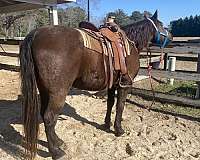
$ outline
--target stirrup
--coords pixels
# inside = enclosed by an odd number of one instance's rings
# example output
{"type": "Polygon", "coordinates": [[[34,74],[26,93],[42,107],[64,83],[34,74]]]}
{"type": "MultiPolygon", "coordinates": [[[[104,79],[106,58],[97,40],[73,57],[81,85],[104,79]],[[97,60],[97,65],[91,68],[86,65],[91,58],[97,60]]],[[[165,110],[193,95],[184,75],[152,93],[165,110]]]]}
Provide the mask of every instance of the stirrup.
{"type": "MultiPolygon", "coordinates": [[[[123,85],[121,80],[122,78],[122,73],[120,76],[119,82],[119,86],[122,88],[128,88],[132,87],[132,84],[130,84],[123,85]]],[[[131,83],[132,83],[132,79],[129,74],[127,74],[129,77],[131,81],[131,83]]]]}

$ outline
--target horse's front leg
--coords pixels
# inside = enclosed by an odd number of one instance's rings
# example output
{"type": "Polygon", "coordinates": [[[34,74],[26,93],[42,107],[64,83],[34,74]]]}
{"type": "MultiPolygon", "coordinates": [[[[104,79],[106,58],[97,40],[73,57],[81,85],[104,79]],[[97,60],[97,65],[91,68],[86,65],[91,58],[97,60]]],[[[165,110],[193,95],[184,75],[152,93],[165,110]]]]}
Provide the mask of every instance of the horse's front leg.
{"type": "Polygon", "coordinates": [[[111,116],[112,108],[114,104],[115,100],[115,92],[116,88],[114,87],[110,88],[112,89],[108,89],[108,93],[107,104],[107,110],[105,120],[105,128],[109,130],[111,125],[111,116]]]}
{"type": "Polygon", "coordinates": [[[124,108],[125,103],[128,92],[128,88],[118,88],[117,99],[116,111],[116,115],[114,124],[115,134],[116,136],[120,136],[125,133],[124,132],[124,131],[121,126],[122,116],[122,115],[124,108]]]}

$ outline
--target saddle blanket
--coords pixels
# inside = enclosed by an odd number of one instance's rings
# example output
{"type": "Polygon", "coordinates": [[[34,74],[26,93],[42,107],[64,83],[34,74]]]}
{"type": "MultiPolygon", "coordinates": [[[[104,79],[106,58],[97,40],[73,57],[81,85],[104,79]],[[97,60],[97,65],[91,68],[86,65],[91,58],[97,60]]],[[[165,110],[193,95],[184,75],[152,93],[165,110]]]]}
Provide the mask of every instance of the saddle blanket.
{"type": "MultiPolygon", "coordinates": [[[[101,33],[96,32],[98,33],[89,33],[91,32],[84,29],[77,29],[76,27],[77,32],[78,30],[82,36],[84,43],[84,47],[85,47],[89,49],[93,50],[97,52],[106,54],[108,57],[107,52],[105,52],[103,48],[101,43],[103,43],[100,40],[100,35],[101,37],[103,36],[99,34],[101,33]],[[95,35],[92,35],[93,34],[95,35]]],[[[130,44],[128,40],[129,39],[125,39],[124,45],[125,45],[126,54],[129,55],[130,55],[130,44]]],[[[111,44],[108,45],[111,46],[111,44]]]]}

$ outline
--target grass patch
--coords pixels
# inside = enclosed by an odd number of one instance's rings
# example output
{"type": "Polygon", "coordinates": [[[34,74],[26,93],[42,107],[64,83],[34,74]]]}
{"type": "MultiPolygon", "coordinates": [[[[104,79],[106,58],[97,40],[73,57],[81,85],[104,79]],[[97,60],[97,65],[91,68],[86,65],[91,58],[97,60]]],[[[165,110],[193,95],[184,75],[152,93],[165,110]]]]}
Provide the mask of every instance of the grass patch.
{"type": "Polygon", "coordinates": [[[200,109],[196,108],[189,107],[176,105],[172,104],[165,104],[161,105],[154,105],[153,107],[154,109],[158,109],[164,111],[173,113],[181,115],[184,115],[196,118],[200,118],[200,109]]]}
{"type": "Polygon", "coordinates": [[[193,98],[195,97],[197,86],[195,82],[193,81],[180,81],[176,80],[174,83],[174,85],[171,85],[167,83],[165,84],[161,84],[155,87],[155,91],[156,91],[169,94],[173,95],[182,96],[193,98]]]}

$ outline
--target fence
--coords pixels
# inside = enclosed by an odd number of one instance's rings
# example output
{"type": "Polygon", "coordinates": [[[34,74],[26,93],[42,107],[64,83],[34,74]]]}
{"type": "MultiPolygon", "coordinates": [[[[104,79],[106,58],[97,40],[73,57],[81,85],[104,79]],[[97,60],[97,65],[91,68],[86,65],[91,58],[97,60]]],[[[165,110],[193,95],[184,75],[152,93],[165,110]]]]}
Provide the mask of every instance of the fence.
{"type": "MultiPolygon", "coordinates": [[[[178,96],[160,93],[157,92],[155,95],[155,99],[159,101],[178,104],[183,105],[199,107],[200,109],[200,102],[199,98],[200,88],[200,41],[196,39],[194,40],[196,41],[174,41],[169,47],[165,49],[164,63],[164,67],[161,69],[153,69],[151,72],[152,76],[155,77],[162,78],[166,78],[170,79],[170,78],[182,80],[187,81],[196,81],[198,86],[197,89],[196,96],[197,100],[196,98],[195,100],[183,97],[178,97],[178,96]],[[178,61],[184,61],[184,63],[193,62],[197,63],[197,66],[196,71],[191,71],[186,68],[184,69],[180,69],[173,72],[168,71],[168,63],[169,57],[176,57],[177,62],[178,61]]],[[[139,95],[145,98],[153,98],[153,97],[152,93],[148,90],[141,89],[137,88],[133,88],[131,91],[132,94],[139,95]]],[[[152,58],[151,58],[153,63],[157,63],[160,59],[160,55],[161,53],[158,47],[153,47],[151,51],[152,51],[152,58]]],[[[148,75],[148,73],[146,67],[141,67],[139,73],[139,75],[148,75]]],[[[142,58],[141,63],[143,66],[146,62],[145,58],[146,54],[147,53],[143,52],[140,54],[143,59],[142,58]]]]}
{"type": "MultiPolygon", "coordinates": [[[[180,41],[182,42],[175,41],[167,48],[165,49],[165,53],[164,68],[159,70],[153,69],[151,73],[153,77],[164,78],[171,78],[188,81],[196,81],[199,87],[198,86],[197,93],[198,99],[193,100],[191,99],[180,97],[173,95],[168,95],[161,93],[156,93],[156,100],[163,101],[161,102],[175,103],[183,105],[191,106],[200,107],[199,92],[200,94],[200,50],[200,42],[197,40],[193,41],[180,41]],[[177,61],[194,62],[198,62],[197,67],[197,71],[193,71],[177,70],[173,72],[169,72],[167,69],[167,64],[169,57],[176,57],[177,61]]],[[[152,98],[152,95],[149,90],[145,90],[136,88],[132,88],[131,93],[132,94],[140,95],[141,96],[147,98],[152,98]]],[[[159,48],[155,47],[152,47],[152,62],[155,63],[159,61],[160,57],[159,55],[161,54],[159,48]]],[[[2,69],[12,71],[19,71],[19,66],[17,66],[9,64],[1,64],[0,62],[0,70],[2,69]]],[[[7,40],[9,41],[0,40],[0,44],[15,45],[19,45],[21,42],[21,40],[7,40]]],[[[18,57],[18,53],[10,53],[0,52],[0,56],[18,57]]],[[[140,68],[139,75],[148,75],[147,70],[144,66],[140,68]]],[[[145,64],[147,62],[144,58],[146,54],[144,49],[144,51],[140,54],[141,58],[141,64],[145,64]]]]}

